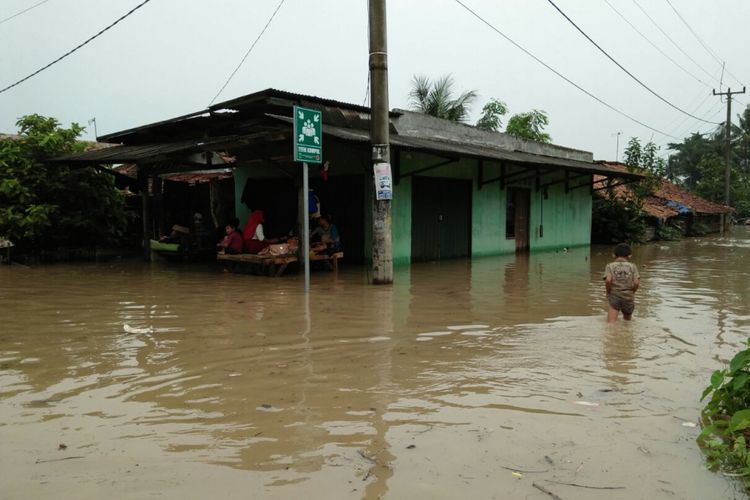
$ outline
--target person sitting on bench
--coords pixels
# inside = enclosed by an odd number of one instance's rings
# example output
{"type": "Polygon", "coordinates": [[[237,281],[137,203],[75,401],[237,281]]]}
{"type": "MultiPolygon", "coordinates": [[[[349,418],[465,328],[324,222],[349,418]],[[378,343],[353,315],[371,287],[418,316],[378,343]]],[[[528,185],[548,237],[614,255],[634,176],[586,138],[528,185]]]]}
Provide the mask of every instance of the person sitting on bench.
{"type": "Polygon", "coordinates": [[[271,239],[266,238],[263,228],[263,222],[265,222],[264,213],[262,210],[255,210],[250,215],[246,224],[242,235],[244,243],[244,249],[246,253],[257,254],[269,245],[273,243],[277,243],[279,240],[275,238],[271,239]]]}
{"type": "Polygon", "coordinates": [[[233,220],[225,226],[226,236],[217,246],[221,248],[220,253],[233,254],[240,254],[243,250],[243,241],[242,234],[237,231],[237,223],[233,220]]]}
{"type": "Polygon", "coordinates": [[[311,241],[318,241],[311,245],[311,251],[317,254],[333,255],[333,254],[341,251],[341,245],[339,233],[336,225],[332,223],[332,219],[331,215],[324,215],[318,218],[318,227],[311,232],[311,241]]]}

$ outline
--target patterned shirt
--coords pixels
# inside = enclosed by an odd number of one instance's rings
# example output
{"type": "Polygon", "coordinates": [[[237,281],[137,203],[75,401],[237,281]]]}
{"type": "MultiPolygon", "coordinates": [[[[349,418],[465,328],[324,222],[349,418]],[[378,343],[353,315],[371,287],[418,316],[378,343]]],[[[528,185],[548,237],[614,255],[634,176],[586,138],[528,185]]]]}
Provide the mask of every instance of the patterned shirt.
{"type": "Polygon", "coordinates": [[[640,278],[637,267],[634,263],[627,261],[615,261],[608,264],[605,269],[605,279],[611,279],[611,294],[627,301],[634,301],[634,292],[633,290],[636,280],[640,278]]]}

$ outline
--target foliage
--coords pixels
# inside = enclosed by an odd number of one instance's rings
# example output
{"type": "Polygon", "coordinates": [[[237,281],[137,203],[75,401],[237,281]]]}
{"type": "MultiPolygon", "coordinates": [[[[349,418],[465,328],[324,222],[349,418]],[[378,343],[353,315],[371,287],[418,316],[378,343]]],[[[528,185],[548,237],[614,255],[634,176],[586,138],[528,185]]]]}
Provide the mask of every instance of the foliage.
{"type": "Polygon", "coordinates": [[[641,242],[645,241],[646,224],[639,206],[632,200],[617,199],[612,196],[607,198],[594,200],[592,215],[592,239],[597,243],[641,242]]]}
{"type": "Polygon", "coordinates": [[[497,99],[493,98],[485,104],[482,110],[482,115],[477,122],[476,127],[484,130],[493,131],[500,131],[502,124],[501,117],[507,114],[508,110],[506,103],[497,99]]]}
{"type": "Polygon", "coordinates": [[[455,97],[453,89],[454,83],[452,75],[446,75],[433,82],[426,76],[417,75],[413,77],[412,88],[409,94],[412,109],[435,117],[457,122],[464,122],[468,116],[470,107],[477,96],[476,91],[470,90],[455,97]]]}
{"type": "Polygon", "coordinates": [[[632,136],[625,151],[625,163],[630,171],[642,174],[646,177],[636,184],[632,190],[636,198],[637,203],[641,203],[644,198],[651,195],[661,187],[666,169],[666,164],[664,160],[657,155],[659,148],[651,141],[642,147],[638,138],[632,136]]]}
{"type": "Polygon", "coordinates": [[[73,168],[57,163],[44,163],[49,159],[85,149],[86,143],[75,140],[85,130],[74,122],[70,128],[62,128],[57,120],[34,114],[18,119],[19,137],[0,140],[0,234],[12,240],[22,252],[62,246],[92,246],[115,242],[122,233],[125,223],[123,195],[115,189],[113,176],[90,168],[73,168]]]}
{"type": "Polygon", "coordinates": [[[694,221],[689,225],[688,232],[688,236],[702,236],[708,234],[710,230],[709,226],[700,222],[694,221]]]}
{"type": "Polygon", "coordinates": [[[506,128],[506,133],[522,139],[531,140],[546,143],[551,143],[551,136],[543,131],[545,127],[550,123],[545,111],[533,109],[532,111],[513,115],[508,121],[506,128]]]}
{"type": "MultiPolygon", "coordinates": [[[[711,133],[705,134],[694,133],[681,143],[670,143],[667,148],[675,152],[669,159],[667,174],[669,178],[704,197],[718,203],[724,203],[724,189],[726,161],[726,144],[725,139],[726,125],[722,124],[711,133]]],[[[736,210],[736,217],[743,218],[750,216],[750,108],[746,108],[738,116],[738,125],[732,124],[730,130],[730,143],[731,147],[730,162],[730,203],[736,210]]]]}
{"type": "Polygon", "coordinates": [[[679,240],[683,237],[683,233],[679,228],[665,224],[662,224],[657,227],[655,237],[659,240],[670,241],[674,241],[679,240]]]}
{"type": "Polygon", "coordinates": [[[731,361],[728,368],[715,371],[710,378],[710,385],[704,390],[701,400],[710,397],[702,413],[703,430],[698,438],[698,442],[707,456],[708,466],[713,470],[720,470],[741,476],[747,490],[750,491],[750,453],[747,446],[750,435],[750,339],[748,339],[745,349],[737,353],[731,361]]]}

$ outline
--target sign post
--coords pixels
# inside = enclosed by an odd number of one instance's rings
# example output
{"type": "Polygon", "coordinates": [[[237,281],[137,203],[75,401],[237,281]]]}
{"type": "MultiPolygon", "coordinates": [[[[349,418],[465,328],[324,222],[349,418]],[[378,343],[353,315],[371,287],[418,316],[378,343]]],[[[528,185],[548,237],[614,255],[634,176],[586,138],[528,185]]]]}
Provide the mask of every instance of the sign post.
{"type": "Polygon", "coordinates": [[[312,109],[294,106],[293,110],[294,116],[294,161],[303,162],[303,232],[299,251],[303,253],[304,279],[304,288],[305,292],[309,291],[310,283],[310,273],[309,216],[309,196],[308,163],[322,164],[322,115],[320,111],[312,109]]]}

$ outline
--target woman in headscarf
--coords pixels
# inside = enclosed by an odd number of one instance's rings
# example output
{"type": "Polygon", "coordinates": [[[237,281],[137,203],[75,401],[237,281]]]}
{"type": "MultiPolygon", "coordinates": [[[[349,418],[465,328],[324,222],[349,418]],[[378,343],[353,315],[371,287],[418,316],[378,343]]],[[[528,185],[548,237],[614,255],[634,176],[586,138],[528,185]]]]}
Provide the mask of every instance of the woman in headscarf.
{"type": "Polygon", "coordinates": [[[270,241],[266,239],[263,231],[264,213],[262,210],[255,210],[250,215],[243,231],[244,250],[248,253],[256,254],[269,245],[270,241]]]}

